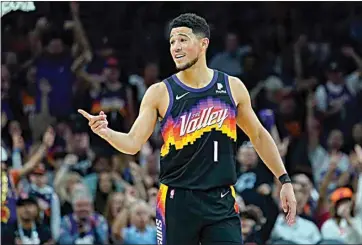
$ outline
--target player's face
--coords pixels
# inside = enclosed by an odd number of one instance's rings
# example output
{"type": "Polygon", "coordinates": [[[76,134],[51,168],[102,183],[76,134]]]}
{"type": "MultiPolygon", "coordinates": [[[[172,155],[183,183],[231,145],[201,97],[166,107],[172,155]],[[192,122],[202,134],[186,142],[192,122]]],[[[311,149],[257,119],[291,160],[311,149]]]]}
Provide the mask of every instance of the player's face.
{"type": "Polygon", "coordinates": [[[208,45],[208,38],[200,38],[195,35],[190,28],[184,27],[179,27],[171,29],[170,38],[170,52],[174,61],[176,65],[177,70],[182,71],[187,69],[193,66],[199,59],[201,54],[205,52],[208,45]]]}

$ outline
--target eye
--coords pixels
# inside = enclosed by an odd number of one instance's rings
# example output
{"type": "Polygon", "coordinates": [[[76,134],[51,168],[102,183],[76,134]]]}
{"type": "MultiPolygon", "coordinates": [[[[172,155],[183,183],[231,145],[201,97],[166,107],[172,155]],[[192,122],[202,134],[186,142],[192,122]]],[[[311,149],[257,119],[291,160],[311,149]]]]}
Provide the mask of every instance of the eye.
{"type": "Polygon", "coordinates": [[[182,42],[186,42],[187,40],[183,38],[182,37],[180,41],[182,42]]]}
{"type": "Polygon", "coordinates": [[[176,42],[173,40],[171,40],[170,43],[172,45],[176,42]]]}

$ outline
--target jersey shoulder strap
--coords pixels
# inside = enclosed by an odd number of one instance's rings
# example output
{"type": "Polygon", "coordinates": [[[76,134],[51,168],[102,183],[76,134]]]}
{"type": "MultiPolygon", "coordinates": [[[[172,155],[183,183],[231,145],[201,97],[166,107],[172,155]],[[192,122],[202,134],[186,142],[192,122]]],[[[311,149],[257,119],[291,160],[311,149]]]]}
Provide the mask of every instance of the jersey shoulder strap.
{"type": "Polygon", "coordinates": [[[226,89],[226,91],[232,103],[235,108],[237,107],[236,103],[232,95],[232,93],[230,83],[230,76],[224,72],[218,71],[214,71],[219,73],[218,78],[218,80],[215,86],[216,86],[216,90],[221,90],[226,89]]]}

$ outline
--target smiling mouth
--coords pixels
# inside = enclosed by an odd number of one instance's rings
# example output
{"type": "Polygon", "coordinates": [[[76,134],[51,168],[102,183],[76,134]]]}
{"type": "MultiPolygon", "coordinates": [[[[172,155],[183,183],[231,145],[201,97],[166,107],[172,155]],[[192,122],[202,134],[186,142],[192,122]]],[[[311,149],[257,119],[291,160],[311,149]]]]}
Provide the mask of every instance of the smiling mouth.
{"type": "Polygon", "coordinates": [[[187,55],[177,55],[176,54],[175,59],[180,59],[186,56],[187,55]]]}

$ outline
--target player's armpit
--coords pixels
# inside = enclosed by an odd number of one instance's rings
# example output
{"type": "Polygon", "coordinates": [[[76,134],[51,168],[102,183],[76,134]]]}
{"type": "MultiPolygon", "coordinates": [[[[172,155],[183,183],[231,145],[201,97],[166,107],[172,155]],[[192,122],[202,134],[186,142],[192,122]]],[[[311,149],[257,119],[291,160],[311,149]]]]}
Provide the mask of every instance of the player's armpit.
{"type": "Polygon", "coordinates": [[[131,128],[128,134],[117,132],[112,130],[106,139],[110,144],[118,150],[124,153],[133,155],[137,153],[141,148],[143,144],[147,141],[153,132],[155,125],[157,121],[157,111],[161,100],[163,96],[166,96],[166,86],[162,83],[158,83],[151,86],[146,92],[142,100],[139,114],[131,128]]]}
{"type": "Polygon", "coordinates": [[[251,105],[251,102],[249,94],[245,86],[239,79],[234,77],[230,77],[229,79],[231,90],[232,95],[237,106],[237,123],[240,128],[246,133],[249,138],[258,154],[263,161],[277,178],[286,173],[286,172],[277,147],[274,141],[271,136],[268,132],[262,125],[255,113],[251,105]]]}

